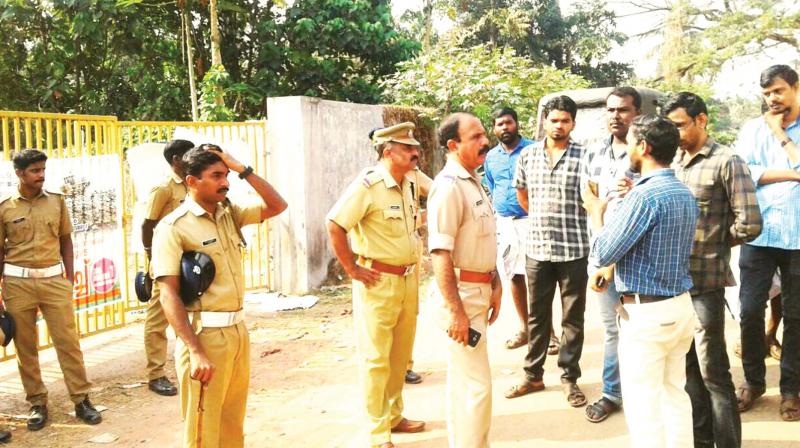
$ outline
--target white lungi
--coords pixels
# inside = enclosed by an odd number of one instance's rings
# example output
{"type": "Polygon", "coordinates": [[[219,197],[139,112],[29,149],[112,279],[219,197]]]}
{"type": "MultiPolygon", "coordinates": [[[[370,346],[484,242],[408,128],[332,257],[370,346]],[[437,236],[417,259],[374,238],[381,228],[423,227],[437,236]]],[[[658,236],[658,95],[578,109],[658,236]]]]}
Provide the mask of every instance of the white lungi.
{"type": "Polygon", "coordinates": [[[498,251],[497,249],[498,258],[497,262],[498,272],[503,280],[509,280],[515,275],[525,275],[526,271],[526,243],[527,239],[529,222],[527,217],[517,218],[496,215],[496,223],[498,251]]]}

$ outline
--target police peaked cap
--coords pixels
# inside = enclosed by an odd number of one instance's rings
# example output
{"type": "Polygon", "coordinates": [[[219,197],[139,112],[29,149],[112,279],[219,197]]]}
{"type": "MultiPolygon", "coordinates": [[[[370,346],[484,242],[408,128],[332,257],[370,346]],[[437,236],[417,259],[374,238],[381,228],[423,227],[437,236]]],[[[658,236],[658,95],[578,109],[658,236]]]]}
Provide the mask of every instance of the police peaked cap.
{"type": "Polygon", "coordinates": [[[0,311],[0,344],[4,347],[8,346],[12,340],[15,334],[16,327],[15,322],[13,318],[8,312],[4,311],[0,311]]]}
{"type": "Polygon", "coordinates": [[[373,145],[377,145],[388,142],[395,142],[415,146],[420,146],[420,143],[414,137],[415,124],[411,122],[406,122],[377,130],[372,134],[372,141],[373,145]]]}
{"type": "Polygon", "coordinates": [[[202,252],[188,251],[183,254],[181,258],[180,287],[180,296],[185,306],[192,304],[206,291],[213,281],[215,276],[215,266],[210,256],[202,252]]]}
{"type": "Polygon", "coordinates": [[[139,301],[144,303],[148,302],[151,298],[152,284],[153,286],[152,280],[149,275],[145,272],[140,271],[136,273],[135,282],[135,292],[137,297],[139,301]]]}

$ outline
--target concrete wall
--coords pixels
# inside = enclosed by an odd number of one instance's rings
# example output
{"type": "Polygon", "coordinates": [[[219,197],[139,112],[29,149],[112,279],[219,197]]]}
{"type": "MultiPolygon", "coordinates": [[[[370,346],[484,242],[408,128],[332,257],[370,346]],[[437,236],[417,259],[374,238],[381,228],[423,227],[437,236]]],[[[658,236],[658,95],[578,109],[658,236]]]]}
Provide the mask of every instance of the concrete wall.
{"type": "Polygon", "coordinates": [[[319,286],[326,277],[328,265],[333,256],[328,243],[324,217],[349,182],[364,168],[376,164],[377,155],[370,145],[367,135],[372,128],[383,126],[382,107],[330,101],[304,97],[281,97],[267,99],[268,113],[269,179],[289,203],[288,210],[274,219],[271,246],[274,289],[286,293],[306,293],[309,289],[319,286]]]}

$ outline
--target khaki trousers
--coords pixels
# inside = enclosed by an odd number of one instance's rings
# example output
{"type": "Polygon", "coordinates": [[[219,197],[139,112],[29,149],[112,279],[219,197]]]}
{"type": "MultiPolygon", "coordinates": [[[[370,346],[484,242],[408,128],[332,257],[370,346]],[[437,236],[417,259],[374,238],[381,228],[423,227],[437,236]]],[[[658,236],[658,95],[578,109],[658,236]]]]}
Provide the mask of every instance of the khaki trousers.
{"type": "Polygon", "coordinates": [[[402,396],[405,374],[413,347],[418,310],[418,273],[405,276],[382,273],[379,283],[368,289],[361,282],[353,281],[353,306],[354,328],[356,335],[357,361],[360,381],[364,398],[371,444],[376,446],[390,441],[391,428],[402,420],[403,403],[402,396]]]}
{"type": "Polygon", "coordinates": [[[692,406],[685,388],[686,382],[686,357],[694,337],[694,329],[697,324],[697,319],[690,295],[685,293],[670,299],[653,303],[623,305],[629,319],[618,319],[620,336],[618,350],[624,408],[630,436],[631,446],[635,448],[681,448],[694,446],[693,437],[692,406]]]}
{"type": "MultiPolygon", "coordinates": [[[[201,441],[203,448],[239,448],[244,446],[244,436],[243,429],[249,383],[250,352],[249,336],[244,322],[233,326],[222,328],[199,328],[199,323],[195,325],[200,343],[216,370],[204,393],[204,408],[201,441]]],[[[191,369],[188,349],[179,338],[176,344],[175,356],[180,389],[181,410],[184,421],[184,447],[196,447],[198,408],[201,386],[199,382],[191,379],[191,369]]]]}
{"type": "Polygon", "coordinates": [[[147,360],[147,368],[148,380],[152,380],[166,376],[165,367],[168,347],[167,328],[169,325],[160,302],[160,290],[156,281],[154,281],[151,295],[151,299],[148,303],[147,311],[144,328],[144,343],[147,360]]]}
{"type": "Polygon", "coordinates": [[[48,392],[42,380],[37,343],[38,335],[36,324],[37,310],[41,310],[50,334],[71,400],[77,404],[86,398],[91,386],[87,378],[75,323],[74,311],[72,299],[73,287],[70,281],[60,276],[45,278],[24,278],[4,276],[3,295],[6,309],[16,322],[16,333],[13,340],[17,354],[18,367],[27,400],[33,405],[46,405],[48,392]]]}
{"type": "MultiPolygon", "coordinates": [[[[448,365],[446,389],[446,421],[450,448],[482,448],[489,447],[489,433],[491,421],[492,407],[491,375],[488,357],[486,332],[488,321],[488,311],[491,293],[491,285],[461,282],[458,287],[464,309],[470,321],[470,327],[482,334],[481,338],[475,348],[458,344],[446,335],[448,351],[448,365]]],[[[439,301],[443,300],[439,294],[439,301]]]]}

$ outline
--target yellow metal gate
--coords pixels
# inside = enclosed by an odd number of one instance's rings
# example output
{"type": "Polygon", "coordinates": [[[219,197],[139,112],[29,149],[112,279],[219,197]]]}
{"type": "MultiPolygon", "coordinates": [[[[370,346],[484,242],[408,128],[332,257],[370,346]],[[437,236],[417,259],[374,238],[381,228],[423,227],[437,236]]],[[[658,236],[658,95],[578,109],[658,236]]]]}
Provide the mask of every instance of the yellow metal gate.
{"type": "MultiPolygon", "coordinates": [[[[122,180],[121,203],[122,224],[121,247],[124,268],[120,274],[121,300],[76,310],[75,319],[81,337],[123,326],[129,317],[129,312],[145,307],[136,300],[133,285],[134,274],[144,266],[144,256],[131,248],[131,229],[141,224],[133,222],[132,205],[135,201],[133,183],[126,166],[125,154],[128,149],[143,143],[161,143],[170,140],[178,128],[184,128],[216,142],[235,141],[246,146],[250,153],[254,171],[266,178],[267,166],[267,121],[243,122],[121,122],[112,116],[100,116],[0,111],[0,139],[2,160],[9,160],[15,151],[28,148],[35,148],[46,152],[49,158],[62,159],[109,155],[118,155],[119,164],[118,169],[122,180]]],[[[245,285],[247,289],[269,288],[271,282],[270,273],[269,230],[266,222],[259,225],[244,254],[245,285]]],[[[39,325],[39,348],[50,347],[51,341],[46,326],[42,320],[39,325]]],[[[12,344],[0,353],[0,361],[14,357],[12,344]]],[[[76,262],[76,272],[80,268],[76,262]]]]}

